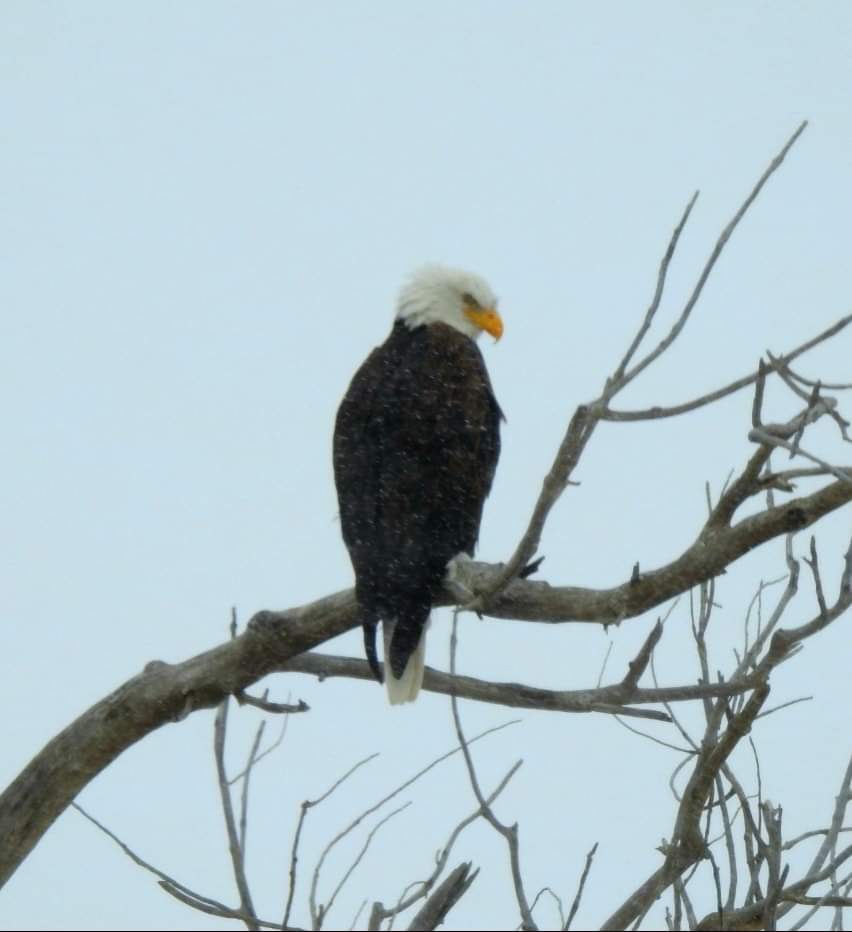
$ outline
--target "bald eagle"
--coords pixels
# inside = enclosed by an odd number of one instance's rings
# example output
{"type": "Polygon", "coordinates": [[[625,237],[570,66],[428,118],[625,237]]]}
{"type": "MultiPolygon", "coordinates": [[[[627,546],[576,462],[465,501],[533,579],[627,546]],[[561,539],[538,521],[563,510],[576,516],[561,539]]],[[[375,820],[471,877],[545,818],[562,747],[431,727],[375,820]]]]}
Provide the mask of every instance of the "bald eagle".
{"type": "Polygon", "coordinates": [[[483,331],[499,339],[504,329],[492,290],[481,277],[456,269],[431,264],[417,271],[399,292],[395,321],[388,339],[371,353],[355,375],[340,406],[334,430],[333,461],[343,537],[355,571],[357,599],[367,659],[377,680],[383,682],[375,647],[376,625],[383,622],[385,680],[392,705],[416,699],[423,680],[426,625],[450,561],[461,554],[474,555],[484,503],[490,490],[500,451],[500,411],[476,340],[483,331]]]}

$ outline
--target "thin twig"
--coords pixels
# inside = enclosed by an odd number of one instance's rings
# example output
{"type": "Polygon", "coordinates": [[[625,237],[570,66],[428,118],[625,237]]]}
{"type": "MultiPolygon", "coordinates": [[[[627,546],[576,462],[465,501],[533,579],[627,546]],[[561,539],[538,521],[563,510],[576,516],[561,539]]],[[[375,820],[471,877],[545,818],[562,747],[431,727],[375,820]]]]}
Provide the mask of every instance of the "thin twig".
{"type": "Polygon", "coordinates": [[[554,901],[559,915],[559,927],[562,928],[565,922],[564,907],[561,898],[548,885],[537,892],[530,907],[530,911],[534,913],[539,900],[546,894],[554,901]]]}
{"type": "Polygon", "coordinates": [[[256,924],[258,928],[264,928],[281,930],[282,926],[278,923],[250,916],[238,910],[222,906],[215,906],[203,899],[198,899],[165,880],[161,880],[157,883],[162,890],[185,905],[203,913],[225,919],[237,919],[247,924],[251,922],[256,924]]]}
{"type": "Polygon", "coordinates": [[[366,854],[375,835],[386,823],[411,805],[410,800],[392,811],[381,819],[369,832],[359,852],[334,889],[327,902],[319,908],[318,912],[321,922],[326,917],[338,895],[351,875],[361,862],[366,854]]]}
{"type": "Polygon", "coordinates": [[[245,692],[241,691],[234,694],[235,699],[242,705],[250,705],[273,714],[285,714],[305,712],[310,710],[310,707],[302,700],[295,704],[287,703],[279,703],[268,700],[265,695],[262,697],[255,697],[245,692]]]}
{"type": "MultiPolygon", "coordinates": [[[[239,831],[239,844],[243,862],[245,861],[247,830],[249,788],[251,773],[259,755],[259,748],[265,728],[266,722],[262,721],[258,727],[250,751],[244,774],[241,796],[239,831]]],[[[232,785],[234,781],[230,779],[228,786],[232,785]]]]}
{"type": "Polygon", "coordinates": [[[771,447],[779,447],[818,464],[820,468],[826,472],[830,473],[843,482],[852,483],[852,474],[841,468],[833,465],[813,454],[805,450],[799,445],[795,445],[791,442],[764,429],[758,428],[749,431],[749,439],[771,447]]]}
{"type": "Polygon", "coordinates": [[[288,894],[282,925],[288,926],[296,885],[300,839],[307,814],[310,809],[320,804],[327,799],[351,776],[360,768],[379,756],[378,753],[373,753],[359,761],[347,770],[328,790],[315,800],[303,800],[300,809],[300,814],[295,832],[291,851],[288,894]]]}
{"type": "MultiPolygon", "coordinates": [[[[692,412],[729,396],[755,383],[759,376],[758,369],[747,375],[739,378],[717,389],[689,401],[669,406],[656,405],[649,408],[638,410],[615,410],[609,407],[601,415],[602,420],[615,421],[637,421],[662,419],[679,416],[692,412]]],[[[821,343],[829,340],[852,323],[852,313],[841,318],[824,331],[788,353],[777,358],[785,364],[802,355],[821,343]]],[[[776,369],[770,365],[767,369],[767,374],[777,373],[776,369]]]]}
{"type": "Polygon", "coordinates": [[[676,752],[691,755],[695,753],[693,749],[675,745],[630,725],[626,722],[616,715],[615,719],[617,723],[629,731],[637,735],[676,752]]]}
{"type": "Polygon", "coordinates": [[[620,383],[629,364],[648,331],[660,305],[665,286],[668,269],[678,244],[679,239],[699,195],[697,190],[686,206],[681,218],[673,232],[666,250],[660,262],[655,290],[651,303],[646,312],[644,320],[624,356],[612,376],[612,382],[620,383]]]}
{"type": "MultiPolygon", "coordinates": [[[[481,807],[476,810],[456,825],[438,856],[432,874],[424,881],[417,882],[408,885],[394,907],[386,910],[380,903],[374,906],[374,917],[380,922],[387,918],[391,919],[410,908],[414,903],[428,894],[445,868],[454,844],[461,833],[471,824],[483,815],[481,807]],[[414,886],[420,886],[418,891],[408,895],[408,890],[414,886]]],[[[495,789],[486,799],[489,806],[499,797],[519,768],[521,762],[517,762],[506,774],[495,789]]]]}
{"type": "Polygon", "coordinates": [[[665,847],[664,863],[601,925],[603,930],[622,930],[643,914],[662,892],[691,867],[697,865],[707,850],[707,843],[700,827],[701,817],[713,788],[716,776],[736,746],[748,731],[768,695],[768,684],[754,691],[740,714],[732,717],[724,733],[716,737],[721,710],[708,722],[700,754],[696,758],[695,767],[679,804],[672,841],[665,847]]]}
{"type": "MultiPolygon", "coordinates": [[[[788,850],[802,842],[811,838],[821,836],[827,835],[830,830],[828,827],[823,829],[819,829],[807,831],[785,842],[783,846],[783,850],[788,850]]],[[[852,831],[852,827],[842,827],[838,830],[838,834],[852,831]]]]}
{"type": "Polygon", "coordinates": [[[236,824],[225,765],[224,755],[228,708],[228,702],[226,698],[220,705],[216,715],[214,726],[214,752],[223,813],[225,821],[233,872],[240,899],[240,911],[250,918],[244,921],[248,929],[257,929],[256,915],[245,870],[245,863],[236,824]]]}
{"type": "MultiPolygon", "coordinates": [[[[309,896],[309,905],[312,918],[315,923],[320,914],[317,905],[317,888],[322,867],[331,851],[366,818],[371,815],[434,768],[456,754],[463,752],[463,747],[457,746],[435,759],[358,816],[343,829],[333,837],[323,850],[316,864],[313,872],[309,896]]],[[[470,744],[518,722],[518,720],[512,720],[483,731],[470,740],[470,744]]]]}
{"type": "MultiPolygon", "coordinates": [[[[256,766],[259,762],[276,750],[283,742],[286,735],[289,720],[289,716],[285,715],[282,721],[282,726],[277,738],[266,748],[258,753],[253,761],[252,767],[256,766]]],[[[232,786],[241,780],[245,778],[249,768],[245,768],[229,779],[229,786],[232,786]]]]}
{"type": "Polygon", "coordinates": [[[567,919],[563,926],[564,932],[568,932],[579,908],[582,898],[585,886],[592,864],[595,855],[598,849],[598,843],[596,842],[586,855],[584,868],[579,882],[577,891],[574,899],[567,919]]]}
{"type": "Polygon", "coordinates": [[[794,705],[813,700],[814,696],[806,696],[793,699],[772,707],[760,713],[758,719],[763,718],[769,715],[777,712],[794,705]]]}
{"type": "MultiPolygon", "coordinates": [[[[533,919],[521,878],[517,822],[511,826],[505,826],[496,817],[481,790],[468,745],[462,730],[457,699],[454,694],[451,698],[451,706],[456,732],[466,765],[471,786],[484,818],[506,841],[509,851],[511,870],[516,897],[520,911],[523,930],[536,930],[537,926],[533,919]]],[[[455,674],[457,639],[458,612],[454,612],[451,638],[450,661],[451,674],[455,674]]],[[[515,766],[520,766],[520,760],[515,766]]]]}
{"type": "Polygon", "coordinates": [[[363,899],[351,923],[349,928],[349,932],[353,932],[356,924],[367,904],[367,900],[363,899]]]}
{"type": "Polygon", "coordinates": [[[645,672],[654,650],[662,637],[663,629],[663,621],[658,619],[635,658],[629,662],[628,671],[622,681],[622,687],[629,692],[636,688],[641,677],[645,672]]]}
{"type": "MultiPolygon", "coordinates": [[[[157,877],[161,888],[194,908],[225,918],[235,918],[245,921],[252,921],[252,917],[240,910],[231,908],[216,900],[194,891],[143,859],[114,833],[89,813],[78,802],[72,802],[71,806],[106,835],[137,865],[157,877]]],[[[258,925],[268,928],[283,928],[279,923],[265,922],[254,918],[258,925]]]]}
{"type": "Polygon", "coordinates": [[[653,351],[648,354],[624,375],[623,381],[626,385],[658,358],[677,338],[685,325],[716,263],[732,234],[768,180],[780,166],[789,151],[807,126],[807,121],[803,121],[768,167],[719,237],[700,275],[696,284],[679,317],[668,334],[653,351]]]}

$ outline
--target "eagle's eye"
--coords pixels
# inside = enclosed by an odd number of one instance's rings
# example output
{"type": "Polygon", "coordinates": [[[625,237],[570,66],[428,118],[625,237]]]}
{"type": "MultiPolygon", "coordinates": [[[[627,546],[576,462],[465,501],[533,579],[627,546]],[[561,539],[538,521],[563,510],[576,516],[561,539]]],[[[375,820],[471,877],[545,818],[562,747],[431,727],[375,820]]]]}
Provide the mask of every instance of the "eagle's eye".
{"type": "Polygon", "coordinates": [[[462,301],[467,305],[475,309],[479,309],[481,307],[480,304],[473,295],[468,292],[462,293],[462,301]]]}

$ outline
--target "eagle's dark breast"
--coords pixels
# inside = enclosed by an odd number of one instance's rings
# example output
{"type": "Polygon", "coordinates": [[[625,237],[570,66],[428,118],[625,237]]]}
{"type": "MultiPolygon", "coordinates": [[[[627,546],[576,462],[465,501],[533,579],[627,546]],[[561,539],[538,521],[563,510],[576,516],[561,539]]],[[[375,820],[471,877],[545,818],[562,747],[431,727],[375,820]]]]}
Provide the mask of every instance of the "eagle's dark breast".
{"type": "MultiPolygon", "coordinates": [[[[337,414],[334,438],[334,467],[343,536],[356,574],[356,594],[367,636],[379,619],[397,622],[389,656],[394,674],[399,678],[419,639],[435,596],[440,590],[448,561],[462,551],[472,554],[477,541],[484,502],[490,490],[500,451],[500,409],[495,399],[481,353],[473,340],[445,324],[426,325],[411,329],[398,320],[385,344],[374,350],[355,375],[337,414]]],[[[375,653],[370,655],[368,636],[368,658],[378,675],[375,653]]]]}

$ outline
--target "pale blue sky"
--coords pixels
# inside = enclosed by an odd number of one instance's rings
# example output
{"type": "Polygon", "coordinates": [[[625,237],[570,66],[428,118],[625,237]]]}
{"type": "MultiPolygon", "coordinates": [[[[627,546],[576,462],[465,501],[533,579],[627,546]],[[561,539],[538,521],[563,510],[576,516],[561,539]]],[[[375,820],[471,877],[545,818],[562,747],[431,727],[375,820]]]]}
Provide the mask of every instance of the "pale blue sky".
{"type": "MultiPolygon", "coordinates": [[[[258,608],[286,608],[350,585],[351,571],[338,532],[329,445],[335,409],[357,364],[386,334],[399,281],[423,260],[451,261],[485,275],[499,294],[507,334],[484,352],[507,422],[497,482],[484,514],[482,557],[504,559],[516,543],[574,405],[594,396],[626,347],[651,294],[660,254],[689,195],[702,189],[661,314],[672,319],[722,227],[781,144],[805,117],[811,126],[734,237],[678,347],[632,388],[623,406],[678,402],[750,370],[764,350],[784,351],[849,311],[852,300],[852,5],[839,3],[293,2],[0,2],[0,308],[0,418],[4,427],[0,513],[1,785],[71,718],[155,658],[177,662],[223,640],[231,604],[245,621],[258,608]]],[[[526,760],[498,811],[522,826],[524,869],[531,892],[548,883],[570,900],[585,851],[602,843],[581,921],[595,925],[655,867],[675,811],[665,780],[678,759],[603,718],[531,713],[480,750],[483,781],[492,787],[519,755],[526,760]]],[[[750,398],[743,395],[680,422],[602,426],[546,530],[544,579],[605,586],[670,559],[692,540],[704,516],[704,480],[716,488],[749,454],[750,398]]],[[[312,705],[257,776],[250,864],[261,914],[278,918],[298,802],[319,793],[361,756],[380,750],[380,759],[313,818],[303,855],[306,868],[341,824],[454,742],[447,699],[427,695],[412,708],[390,711],[378,686],[278,676],[268,682],[274,698],[301,697],[312,705]]],[[[80,801],[149,860],[205,894],[235,902],[211,758],[212,712],[155,733],[86,788],[80,801]]],[[[2,928],[221,928],[170,899],[76,813],[65,814],[0,896],[2,928]]],[[[755,736],[764,763],[764,792],[783,803],[789,833],[824,824],[848,752],[848,633],[836,626],[776,676],[773,698],[816,697],[762,723],[755,736]]],[[[611,637],[610,672],[619,676],[654,615],[614,632],[465,619],[458,664],[468,674],[567,688],[593,685],[611,637]]],[[[393,902],[407,882],[423,876],[456,820],[475,806],[459,761],[431,775],[355,877],[333,922],[347,926],[363,897],[393,902]]],[[[481,825],[464,836],[453,859],[473,858],[484,870],[448,927],[514,923],[516,915],[500,841],[481,825]]],[[[716,665],[725,667],[755,583],[784,572],[781,542],[747,558],[720,582],[716,665]]],[[[684,606],[676,609],[657,658],[664,683],[695,679],[684,606]]],[[[835,583],[851,522],[848,509],[819,531],[827,584],[835,583]]],[[[806,374],[849,379],[849,336],[804,363],[806,374]]],[[[464,705],[469,732],[515,717],[510,711],[464,705]]],[[[436,613],[427,658],[446,668],[447,613],[436,613]]],[[[246,742],[260,715],[242,711],[233,737],[246,742]]],[[[360,656],[360,638],[352,634],[325,649],[360,656]]],[[[804,585],[794,620],[807,618],[813,603],[804,585]]],[[[795,413],[781,393],[770,398],[780,417],[795,413]]],[[[822,451],[844,456],[828,429],[822,451]]],[[[302,886],[294,921],[306,923],[302,886]]]]}

